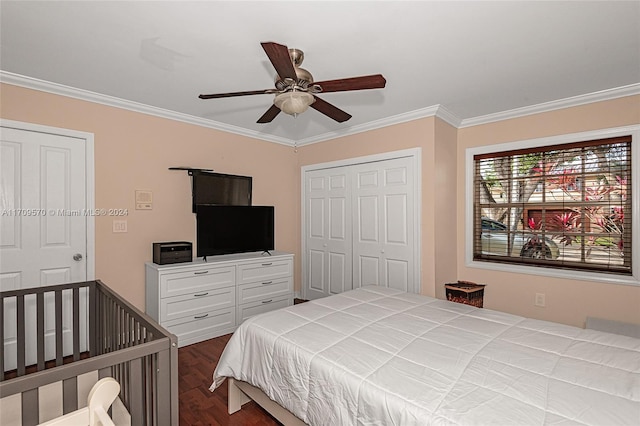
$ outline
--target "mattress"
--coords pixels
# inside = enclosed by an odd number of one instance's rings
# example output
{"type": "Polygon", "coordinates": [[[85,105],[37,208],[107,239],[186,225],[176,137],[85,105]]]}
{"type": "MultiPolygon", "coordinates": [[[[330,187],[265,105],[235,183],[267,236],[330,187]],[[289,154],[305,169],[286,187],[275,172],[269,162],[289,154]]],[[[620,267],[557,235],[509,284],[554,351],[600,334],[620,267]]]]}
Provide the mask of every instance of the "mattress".
{"type": "Polygon", "coordinates": [[[640,425],[640,339],[531,319],[381,287],[370,286],[252,317],[240,326],[229,341],[214,372],[212,391],[228,377],[247,382],[259,388],[270,398],[310,425],[470,425],[474,424],[529,425],[565,424],[604,425],[640,425]]]}

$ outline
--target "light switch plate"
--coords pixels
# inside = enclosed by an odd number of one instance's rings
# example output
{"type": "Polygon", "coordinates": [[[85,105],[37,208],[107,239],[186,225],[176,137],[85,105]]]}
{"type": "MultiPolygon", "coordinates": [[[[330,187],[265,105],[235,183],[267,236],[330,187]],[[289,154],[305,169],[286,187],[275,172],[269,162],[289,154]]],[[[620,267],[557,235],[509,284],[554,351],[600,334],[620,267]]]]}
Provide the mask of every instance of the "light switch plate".
{"type": "Polygon", "coordinates": [[[128,232],[127,227],[127,220],[113,220],[113,233],[124,233],[128,232]]]}

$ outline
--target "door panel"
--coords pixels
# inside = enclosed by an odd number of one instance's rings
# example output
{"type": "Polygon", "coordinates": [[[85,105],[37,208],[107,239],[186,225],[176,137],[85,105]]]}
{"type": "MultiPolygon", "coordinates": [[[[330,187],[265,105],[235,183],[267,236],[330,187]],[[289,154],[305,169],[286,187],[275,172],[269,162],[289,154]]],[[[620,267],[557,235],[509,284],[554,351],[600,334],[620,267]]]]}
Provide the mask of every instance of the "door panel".
{"type": "Polygon", "coordinates": [[[358,259],[358,272],[359,280],[354,282],[354,287],[360,287],[368,285],[380,285],[381,282],[379,274],[380,268],[379,263],[380,259],[375,256],[368,256],[360,255],[358,259]]]}
{"type": "MultiPolygon", "coordinates": [[[[0,291],[42,286],[87,280],[86,258],[87,254],[86,177],[86,148],[84,139],[34,131],[1,127],[1,175],[2,183],[0,198],[0,231],[0,291]],[[78,262],[72,258],[78,253],[83,257],[78,262]]],[[[36,311],[35,297],[25,298],[25,309],[27,313],[26,330],[32,331],[27,340],[27,363],[35,363],[36,348],[34,336],[36,311]]],[[[55,354],[53,306],[53,297],[46,296],[45,301],[45,359],[52,359],[55,354]]],[[[63,294],[63,354],[72,353],[72,299],[70,291],[63,294]]],[[[5,365],[7,369],[15,368],[16,345],[15,320],[6,324],[4,347],[5,365]]],[[[81,349],[86,348],[86,304],[82,303],[80,324],[83,330],[81,337],[81,349]]],[[[9,311],[15,310],[15,301],[6,301],[4,308],[9,311]]],[[[81,297],[86,297],[86,292],[82,292],[81,297]]]]}
{"type": "MultiPolygon", "coordinates": [[[[325,287],[324,273],[325,269],[324,267],[325,261],[325,254],[323,250],[313,250],[309,250],[309,266],[308,289],[311,294],[318,293],[323,294],[326,292],[325,287]]],[[[310,298],[309,294],[306,298],[310,298]]]]}
{"type": "Polygon", "coordinates": [[[386,270],[387,274],[386,281],[388,283],[388,287],[409,292],[410,290],[409,275],[409,262],[405,260],[399,260],[386,258],[386,270]]]}
{"type": "Polygon", "coordinates": [[[329,274],[329,294],[338,294],[347,291],[344,289],[351,289],[351,283],[346,281],[348,277],[346,276],[347,262],[351,264],[351,259],[346,260],[346,255],[343,253],[329,253],[329,268],[328,266],[329,274]]]}
{"type": "Polygon", "coordinates": [[[333,197],[329,199],[330,207],[330,213],[328,216],[329,219],[330,239],[336,241],[342,241],[346,240],[346,224],[344,218],[346,218],[346,201],[344,197],[333,197]]]}
{"type": "Polygon", "coordinates": [[[408,242],[408,227],[407,218],[408,214],[407,209],[407,194],[395,194],[385,196],[384,202],[385,206],[385,217],[386,221],[385,226],[386,231],[385,238],[385,244],[398,244],[406,246],[408,242]]]}
{"type": "Polygon", "coordinates": [[[357,224],[357,241],[362,244],[368,243],[379,244],[379,216],[378,211],[379,205],[377,196],[373,195],[368,195],[366,196],[361,196],[357,198],[358,202],[357,203],[358,207],[357,214],[358,219],[357,224]]]}

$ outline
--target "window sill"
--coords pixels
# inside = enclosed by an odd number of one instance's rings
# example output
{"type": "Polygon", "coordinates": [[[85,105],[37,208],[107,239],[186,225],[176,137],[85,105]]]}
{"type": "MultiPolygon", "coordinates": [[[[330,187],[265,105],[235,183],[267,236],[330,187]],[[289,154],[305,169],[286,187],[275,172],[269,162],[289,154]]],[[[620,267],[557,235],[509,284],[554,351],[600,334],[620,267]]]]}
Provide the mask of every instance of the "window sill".
{"type": "Polygon", "coordinates": [[[542,276],[572,280],[579,281],[587,281],[611,284],[640,286],[640,281],[637,276],[628,276],[589,272],[585,271],[565,270],[541,267],[483,262],[470,260],[465,263],[466,267],[502,272],[542,276]]]}

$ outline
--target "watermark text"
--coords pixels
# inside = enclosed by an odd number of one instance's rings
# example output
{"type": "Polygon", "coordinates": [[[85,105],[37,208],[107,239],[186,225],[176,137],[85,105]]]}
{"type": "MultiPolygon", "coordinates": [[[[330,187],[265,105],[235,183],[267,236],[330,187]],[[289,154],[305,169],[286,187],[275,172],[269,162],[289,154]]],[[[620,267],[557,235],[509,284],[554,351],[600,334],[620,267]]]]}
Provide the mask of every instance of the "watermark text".
{"type": "Polygon", "coordinates": [[[26,208],[24,209],[4,209],[0,210],[0,216],[19,217],[39,217],[46,216],[69,217],[109,216],[128,216],[128,209],[124,208],[107,208],[85,209],[46,209],[26,208]]]}

